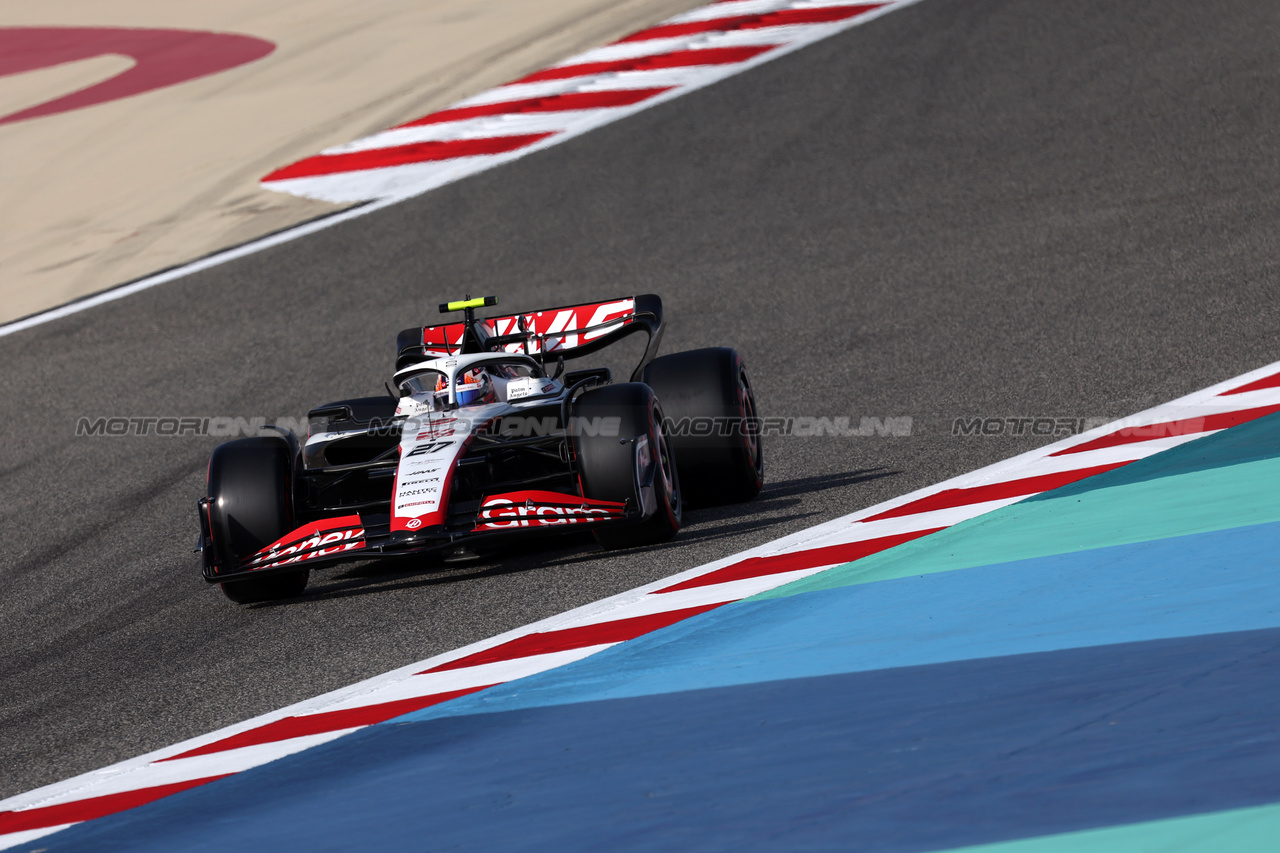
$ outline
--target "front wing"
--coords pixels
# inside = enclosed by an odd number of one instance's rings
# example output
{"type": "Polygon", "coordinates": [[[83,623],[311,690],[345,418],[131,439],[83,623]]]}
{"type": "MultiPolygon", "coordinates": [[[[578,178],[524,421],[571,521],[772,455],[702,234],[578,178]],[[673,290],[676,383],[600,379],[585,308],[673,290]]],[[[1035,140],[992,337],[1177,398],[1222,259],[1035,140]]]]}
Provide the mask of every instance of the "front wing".
{"type": "Polygon", "coordinates": [[[540,491],[521,491],[490,496],[470,507],[451,507],[449,524],[413,530],[391,531],[388,515],[371,515],[367,520],[358,513],[316,520],[302,525],[246,559],[214,553],[207,498],[200,501],[201,541],[204,578],[210,582],[223,582],[279,572],[375,557],[423,554],[473,542],[524,535],[571,532],[589,526],[638,520],[643,515],[639,503],[629,500],[624,503],[588,499],[574,495],[540,491]]]}

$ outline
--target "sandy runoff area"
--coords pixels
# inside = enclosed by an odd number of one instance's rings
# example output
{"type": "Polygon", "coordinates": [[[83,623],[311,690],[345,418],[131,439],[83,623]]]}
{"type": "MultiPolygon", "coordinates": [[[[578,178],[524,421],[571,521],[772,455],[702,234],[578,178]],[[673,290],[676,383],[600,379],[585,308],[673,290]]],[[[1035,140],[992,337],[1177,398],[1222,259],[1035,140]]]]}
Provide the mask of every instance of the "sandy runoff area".
{"type": "Polygon", "coordinates": [[[35,313],[336,210],[332,205],[262,190],[257,180],[272,170],[324,149],[411,119],[702,4],[697,0],[315,0],[230,0],[200,4],[141,0],[44,0],[38,3],[8,3],[0,11],[0,323],[35,313]],[[72,94],[98,84],[103,101],[77,106],[72,94]],[[101,33],[67,28],[115,28],[101,33]]]}

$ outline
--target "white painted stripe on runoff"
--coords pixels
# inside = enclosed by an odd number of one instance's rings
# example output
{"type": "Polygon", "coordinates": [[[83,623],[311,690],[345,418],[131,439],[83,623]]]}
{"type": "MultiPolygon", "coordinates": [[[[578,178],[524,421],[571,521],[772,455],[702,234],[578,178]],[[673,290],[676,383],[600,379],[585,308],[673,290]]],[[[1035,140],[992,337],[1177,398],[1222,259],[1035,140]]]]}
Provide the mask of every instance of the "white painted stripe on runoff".
{"type": "Polygon", "coordinates": [[[32,315],[0,326],[0,338],[103,305],[151,288],[233,261],[326,229],[333,226],[390,206],[397,201],[389,199],[363,205],[293,227],[208,256],[184,265],[160,272],[65,305],[32,315]]]}
{"type": "Polygon", "coordinates": [[[222,752],[175,761],[117,766],[92,774],[95,778],[82,782],[79,788],[35,801],[34,808],[82,799],[86,796],[100,797],[139,789],[237,773],[336,739],[356,729],[351,728],[264,744],[248,748],[227,750],[222,752]]]}
{"type": "Polygon", "coordinates": [[[316,707],[307,713],[317,713],[362,708],[370,705],[423,697],[503,683],[560,667],[591,656],[616,644],[610,643],[590,646],[563,652],[557,652],[444,671],[410,675],[392,682],[380,684],[358,695],[346,697],[337,702],[316,707]]]}
{"type": "Polygon", "coordinates": [[[62,824],[40,829],[23,831],[0,836],[0,850],[8,849],[46,836],[60,831],[75,824],[62,824]]]}

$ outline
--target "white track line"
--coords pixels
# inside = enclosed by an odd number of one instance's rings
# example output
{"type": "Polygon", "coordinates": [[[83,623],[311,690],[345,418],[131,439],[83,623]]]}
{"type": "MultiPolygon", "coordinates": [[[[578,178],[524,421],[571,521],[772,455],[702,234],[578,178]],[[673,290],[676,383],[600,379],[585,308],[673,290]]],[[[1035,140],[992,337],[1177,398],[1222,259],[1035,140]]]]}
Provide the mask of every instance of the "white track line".
{"type": "Polygon", "coordinates": [[[358,207],[287,229],[169,270],[163,271],[59,307],[8,323],[0,327],[0,337],[35,327],[103,305],[151,288],[227,263],[326,229],[333,226],[390,206],[399,200],[389,199],[358,207]]]}

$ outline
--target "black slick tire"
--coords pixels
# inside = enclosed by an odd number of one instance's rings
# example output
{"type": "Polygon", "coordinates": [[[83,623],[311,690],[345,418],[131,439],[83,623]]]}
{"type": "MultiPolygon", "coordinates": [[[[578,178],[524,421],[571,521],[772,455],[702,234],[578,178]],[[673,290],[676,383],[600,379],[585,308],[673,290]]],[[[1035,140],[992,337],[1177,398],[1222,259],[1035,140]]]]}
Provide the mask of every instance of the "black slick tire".
{"type": "MultiPolygon", "coordinates": [[[[207,494],[212,499],[209,516],[214,551],[227,569],[288,533],[294,522],[291,501],[293,461],[291,447],[282,437],[262,436],[227,442],[216,447],[210,462],[207,494]]],[[[222,592],[233,602],[247,604],[294,597],[303,593],[309,578],[309,569],[292,571],[221,583],[222,592]]]]}
{"type": "Polygon", "coordinates": [[[674,453],[684,493],[690,504],[709,505],[743,502],[756,497],[763,485],[764,468],[755,398],[742,358],[734,349],[721,347],[686,351],[657,358],[646,366],[642,380],[654,390],[667,417],[668,439],[674,453]]]}
{"type": "Polygon", "coordinates": [[[607,549],[647,546],[669,540],[681,527],[683,507],[681,487],[670,446],[662,429],[663,411],[652,390],[642,383],[626,383],[588,390],[574,402],[574,449],[584,497],[601,500],[636,503],[637,489],[636,446],[642,438],[646,440],[653,468],[651,476],[657,507],[649,518],[629,523],[603,523],[592,531],[596,540],[607,549]],[[583,426],[603,423],[608,418],[618,418],[618,431],[583,426]]]}

